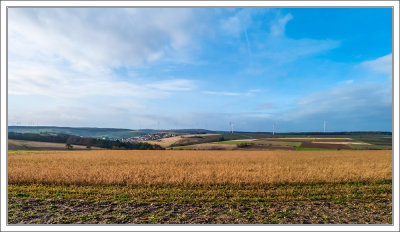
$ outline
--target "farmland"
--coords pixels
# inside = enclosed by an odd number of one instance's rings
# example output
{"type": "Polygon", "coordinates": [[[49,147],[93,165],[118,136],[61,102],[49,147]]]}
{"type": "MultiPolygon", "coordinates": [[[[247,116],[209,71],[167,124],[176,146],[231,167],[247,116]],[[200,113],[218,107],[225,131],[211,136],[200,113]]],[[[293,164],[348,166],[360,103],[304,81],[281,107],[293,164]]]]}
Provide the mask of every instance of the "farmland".
{"type": "Polygon", "coordinates": [[[9,202],[9,223],[249,223],[254,224],[265,223],[269,224],[282,223],[391,223],[391,195],[392,155],[390,150],[374,151],[247,151],[241,150],[227,151],[123,151],[100,150],[94,151],[16,152],[9,154],[8,164],[9,202]]]}
{"type": "MultiPolygon", "coordinates": [[[[213,141],[209,142],[205,139],[195,140],[189,137],[189,141],[182,142],[181,137],[175,137],[175,143],[173,144],[164,145],[164,147],[168,149],[182,150],[390,150],[392,147],[392,138],[368,137],[292,137],[265,137],[267,136],[261,137],[260,133],[255,135],[256,138],[252,138],[228,140],[223,136],[217,141],[213,141]]],[[[213,140],[218,140],[218,137],[214,136],[213,140]]]]}
{"type": "MultiPolygon", "coordinates": [[[[9,139],[8,142],[8,149],[11,150],[39,150],[37,151],[44,150],[66,150],[66,147],[64,143],[57,143],[30,141],[9,139]]],[[[78,145],[74,145],[71,149],[75,150],[88,150],[87,146],[78,145]]],[[[102,148],[94,147],[89,148],[95,150],[100,149],[102,148]]]]}

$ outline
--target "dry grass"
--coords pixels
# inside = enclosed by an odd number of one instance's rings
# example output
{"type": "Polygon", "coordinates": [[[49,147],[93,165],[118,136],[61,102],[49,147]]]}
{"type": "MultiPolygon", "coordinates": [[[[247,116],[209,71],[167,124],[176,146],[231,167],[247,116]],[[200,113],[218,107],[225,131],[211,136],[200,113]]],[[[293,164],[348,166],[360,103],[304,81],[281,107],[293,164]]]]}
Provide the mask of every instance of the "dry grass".
{"type": "Polygon", "coordinates": [[[194,138],[199,136],[204,137],[213,136],[217,136],[220,134],[208,133],[206,134],[190,134],[180,135],[172,137],[159,139],[160,140],[151,140],[141,141],[144,142],[152,144],[156,144],[166,148],[167,147],[169,147],[182,141],[185,141],[185,138],[194,138]]]}
{"type": "Polygon", "coordinates": [[[173,137],[165,138],[158,140],[151,140],[141,141],[151,144],[155,144],[159,145],[163,147],[168,147],[175,143],[180,141],[183,138],[180,136],[175,136],[173,137]]]}
{"type": "Polygon", "coordinates": [[[9,154],[8,161],[8,178],[9,184],[33,183],[81,184],[124,184],[131,185],[154,184],[187,184],[191,185],[214,184],[242,184],[299,183],[325,183],[363,181],[377,181],[391,179],[392,171],[392,154],[391,150],[372,151],[234,151],[120,151],[101,150],[97,151],[63,151],[40,153],[19,153],[9,154]]]}

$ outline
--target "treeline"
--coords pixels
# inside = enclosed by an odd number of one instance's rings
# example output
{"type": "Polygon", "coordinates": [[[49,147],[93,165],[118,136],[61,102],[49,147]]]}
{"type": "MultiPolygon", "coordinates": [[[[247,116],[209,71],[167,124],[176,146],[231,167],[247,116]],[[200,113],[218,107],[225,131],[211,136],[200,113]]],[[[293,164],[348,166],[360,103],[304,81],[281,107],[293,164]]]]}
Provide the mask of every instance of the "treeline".
{"type": "Polygon", "coordinates": [[[89,138],[71,135],[63,134],[42,134],[24,133],[8,132],[8,139],[24,140],[44,142],[64,143],[70,145],[81,145],[89,147],[87,148],[94,147],[99,147],[109,149],[115,149],[138,150],[163,150],[164,148],[158,145],[141,142],[129,143],[131,142],[123,142],[118,140],[112,141],[114,140],[106,140],[93,138],[89,138]]]}

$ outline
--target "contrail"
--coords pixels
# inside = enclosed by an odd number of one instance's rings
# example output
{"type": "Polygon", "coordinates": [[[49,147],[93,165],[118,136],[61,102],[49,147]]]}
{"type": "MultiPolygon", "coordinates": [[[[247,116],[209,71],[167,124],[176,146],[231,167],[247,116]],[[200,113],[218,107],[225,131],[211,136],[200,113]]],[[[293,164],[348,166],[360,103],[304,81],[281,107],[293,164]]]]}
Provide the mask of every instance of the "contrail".
{"type": "Polygon", "coordinates": [[[244,27],[245,35],[248,49],[249,57],[249,61],[251,67],[252,65],[252,53],[248,37],[247,29],[248,28],[244,27]]]}

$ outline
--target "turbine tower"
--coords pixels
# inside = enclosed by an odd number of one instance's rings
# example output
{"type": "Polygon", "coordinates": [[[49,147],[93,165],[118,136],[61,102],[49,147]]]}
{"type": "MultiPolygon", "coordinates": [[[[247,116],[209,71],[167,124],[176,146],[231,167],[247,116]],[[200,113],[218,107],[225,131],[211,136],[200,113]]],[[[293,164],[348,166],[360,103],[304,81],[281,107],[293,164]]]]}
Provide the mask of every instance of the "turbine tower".
{"type": "Polygon", "coordinates": [[[272,133],[274,136],[275,130],[275,123],[273,123],[273,127],[272,130],[273,128],[272,133]]]}
{"type": "Polygon", "coordinates": [[[234,123],[232,122],[230,122],[231,130],[232,135],[233,134],[234,128],[234,123]]]}
{"type": "Polygon", "coordinates": [[[326,121],[324,119],[324,134],[326,131],[326,121]]]}

